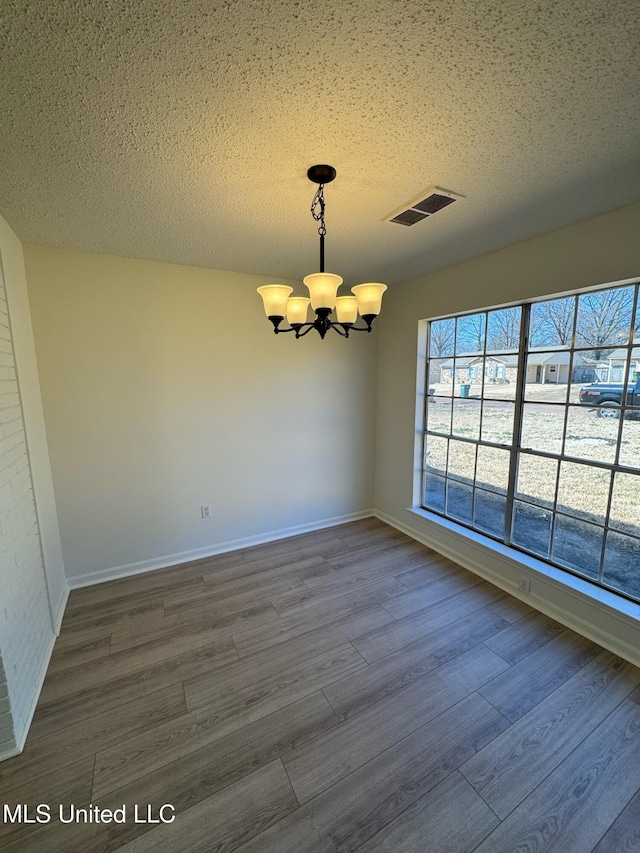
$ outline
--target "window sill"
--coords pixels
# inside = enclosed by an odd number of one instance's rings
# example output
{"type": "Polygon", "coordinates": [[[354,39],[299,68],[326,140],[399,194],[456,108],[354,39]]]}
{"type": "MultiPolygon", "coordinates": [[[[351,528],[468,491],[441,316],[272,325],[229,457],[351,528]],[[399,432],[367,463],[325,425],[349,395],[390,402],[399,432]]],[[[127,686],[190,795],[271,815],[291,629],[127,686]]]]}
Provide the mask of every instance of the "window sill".
{"type": "MultiPolygon", "coordinates": [[[[636,630],[640,622],[640,605],[625,598],[526,554],[506,546],[479,533],[419,507],[407,508],[410,513],[434,532],[438,531],[448,536],[455,553],[460,547],[460,554],[452,553],[452,558],[464,557],[470,544],[486,558],[492,561],[501,563],[510,573],[517,572],[518,580],[524,573],[535,584],[536,579],[570,594],[585,604],[589,604],[607,612],[610,616],[627,622],[636,630]]],[[[510,579],[508,592],[525,601],[537,599],[534,585],[530,596],[519,592],[517,580],[510,579]]],[[[484,561],[478,560],[478,572],[499,586],[506,588],[499,578],[482,570],[484,561]]],[[[472,570],[476,569],[475,565],[467,565],[472,570]]]]}

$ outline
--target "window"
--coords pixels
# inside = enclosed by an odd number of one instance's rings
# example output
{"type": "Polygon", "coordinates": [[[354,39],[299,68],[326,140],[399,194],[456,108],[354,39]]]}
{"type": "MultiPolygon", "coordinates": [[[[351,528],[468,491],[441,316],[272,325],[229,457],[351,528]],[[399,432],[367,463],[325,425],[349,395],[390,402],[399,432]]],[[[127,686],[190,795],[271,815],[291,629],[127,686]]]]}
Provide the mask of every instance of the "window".
{"type": "Polygon", "coordinates": [[[429,322],[427,370],[430,392],[426,398],[421,506],[634,600],[640,600],[640,383],[634,379],[640,359],[640,329],[639,284],[631,284],[429,322]],[[471,386],[464,381],[470,359],[478,366],[471,386]],[[444,359],[454,365],[450,375],[439,369],[444,359]]]}

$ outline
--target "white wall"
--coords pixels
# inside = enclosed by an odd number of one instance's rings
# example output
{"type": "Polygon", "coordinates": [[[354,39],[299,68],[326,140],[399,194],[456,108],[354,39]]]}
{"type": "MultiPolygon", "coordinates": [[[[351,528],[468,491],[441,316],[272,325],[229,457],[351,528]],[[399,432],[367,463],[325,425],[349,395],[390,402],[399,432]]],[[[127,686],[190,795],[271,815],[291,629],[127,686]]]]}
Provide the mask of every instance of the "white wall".
{"type": "MultiPolygon", "coordinates": [[[[640,276],[640,202],[420,278],[391,289],[385,299],[384,321],[378,330],[375,489],[375,506],[381,516],[445,553],[449,553],[515,594],[519,574],[501,558],[443,527],[418,518],[412,512],[416,405],[420,392],[417,386],[418,325],[421,320],[640,276]]],[[[539,581],[534,582],[530,602],[586,633],[591,629],[594,639],[640,661],[640,623],[591,609],[584,597],[566,596],[557,583],[539,581]]],[[[630,610],[640,615],[640,607],[630,606],[630,610]]]]}
{"type": "Polygon", "coordinates": [[[72,585],[231,548],[362,513],[372,508],[375,393],[375,335],[355,335],[347,341],[332,334],[322,342],[315,332],[297,342],[292,335],[274,335],[255,289],[270,278],[38,247],[25,247],[29,292],[65,564],[72,585]],[[210,502],[214,517],[202,521],[199,505],[210,502]]]}
{"type": "Polygon", "coordinates": [[[59,618],[64,607],[66,591],[43,421],[28,305],[21,244],[6,223],[0,219],[0,697],[0,758],[10,755],[22,747],[41,687],[59,618]]]}

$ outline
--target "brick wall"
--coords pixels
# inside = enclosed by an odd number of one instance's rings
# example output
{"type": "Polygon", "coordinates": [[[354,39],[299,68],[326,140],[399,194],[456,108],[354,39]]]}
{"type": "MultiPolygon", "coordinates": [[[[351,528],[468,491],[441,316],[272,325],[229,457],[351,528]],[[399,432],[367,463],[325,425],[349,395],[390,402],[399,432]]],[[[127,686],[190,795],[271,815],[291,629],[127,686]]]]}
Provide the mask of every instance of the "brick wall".
{"type": "Polygon", "coordinates": [[[9,754],[20,740],[29,721],[40,684],[43,665],[47,662],[52,630],[32,483],[4,283],[0,274],[0,756],[9,754]]]}
{"type": "Polygon", "coordinates": [[[13,720],[10,707],[7,686],[2,659],[0,656],[0,757],[4,754],[9,754],[15,748],[15,738],[13,724],[13,720]]]}

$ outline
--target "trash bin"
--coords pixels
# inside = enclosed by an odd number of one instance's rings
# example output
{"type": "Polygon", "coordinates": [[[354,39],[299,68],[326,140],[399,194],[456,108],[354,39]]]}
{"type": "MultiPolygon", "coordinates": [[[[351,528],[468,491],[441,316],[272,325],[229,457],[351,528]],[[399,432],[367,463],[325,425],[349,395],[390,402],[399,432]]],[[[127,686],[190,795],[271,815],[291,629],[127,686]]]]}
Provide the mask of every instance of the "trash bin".
{"type": "Polygon", "coordinates": [[[470,391],[471,385],[469,384],[461,384],[460,387],[460,396],[466,398],[470,397],[470,391]]]}

